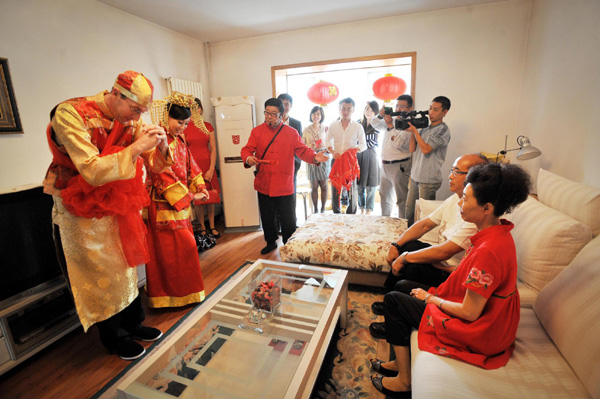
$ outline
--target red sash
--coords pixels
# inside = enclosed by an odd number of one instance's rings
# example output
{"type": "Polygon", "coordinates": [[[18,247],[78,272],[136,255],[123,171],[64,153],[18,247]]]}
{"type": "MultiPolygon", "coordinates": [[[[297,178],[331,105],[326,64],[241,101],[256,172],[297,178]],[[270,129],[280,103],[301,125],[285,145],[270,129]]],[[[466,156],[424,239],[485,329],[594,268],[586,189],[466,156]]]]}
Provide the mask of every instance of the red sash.
{"type": "Polygon", "coordinates": [[[349,189],[354,180],[360,177],[360,170],[357,159],[357,149],[355,148],[346,151],[339,158],[335,160],[331,169],[329,177],[332,185],[339,192],[341,192],[342,187],[349,189]]]}
{"type": "MultiPolygon", "coordinates": [[[[142,170],[143,160],[139,156],[136,162],[136,176],[131,179],[114,181],[95,187],[86,182],[80,174],[70,179],[66,188],[61,191],[61,195],[65,208],[73,215],[86,218],[101,218],[105,216],[115,216],[118,222],[120,237],[125,257],[130,267],[149,262],[149,254],[146,239],[147,230],[139,211],[150,204],[150,200],[142,179],[143,174],[142,170]]],[[[52,139],[52,128],[50,123],[47,130],[48,141],[53,157],[53,163],[75,170],[75,166],[67,154],[60,152],[56,144],[52,139]]],[[[116,123],[100,155],[104,156],[122,151],[124,147],[112,145],[123,131],[123,125],[116,123]]]]}

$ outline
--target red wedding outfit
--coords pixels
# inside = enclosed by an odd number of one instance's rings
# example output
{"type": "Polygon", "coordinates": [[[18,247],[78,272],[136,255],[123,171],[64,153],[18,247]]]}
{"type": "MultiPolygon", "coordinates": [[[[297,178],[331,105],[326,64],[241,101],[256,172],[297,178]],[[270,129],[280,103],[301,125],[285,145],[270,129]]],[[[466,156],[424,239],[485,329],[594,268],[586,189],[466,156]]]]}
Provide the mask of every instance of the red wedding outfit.
{"type": "Polygon", "coordinates": [[[472,246],[467,252],[464,259],[448,279],[437,288],[432,288],[428,291],[448,301],[462,302],[468,289],[488,299],[482,313],[478,319],[471,322],[447,315],[434,304],[427,305],[419,326],[418,337],[419,348],[432,353],[461,360],[488,369],[494,369],[506,365],[514,349],[514,343],[520,316],[520,298],[516,288],[517,266],[515,245],[510,232],[515,225],[503,219],[502,224],[484,229],[470,238],[472,246]]]}
{"type": "Polygon", "coordinates": [[[150,307],[166,307],[179,306],[203,301],[205,297],[203,281],[196,244],[190,219],[193,194],[205,188],[201,170],[194,160],[182,136],[168,135],[169,148],[173,156],[174,166],[161,173],[148,173],[147,185],[150,192],[151,203],[147,211],[148,239],[151,260],[147,265],[147,290],[150,307]]]}

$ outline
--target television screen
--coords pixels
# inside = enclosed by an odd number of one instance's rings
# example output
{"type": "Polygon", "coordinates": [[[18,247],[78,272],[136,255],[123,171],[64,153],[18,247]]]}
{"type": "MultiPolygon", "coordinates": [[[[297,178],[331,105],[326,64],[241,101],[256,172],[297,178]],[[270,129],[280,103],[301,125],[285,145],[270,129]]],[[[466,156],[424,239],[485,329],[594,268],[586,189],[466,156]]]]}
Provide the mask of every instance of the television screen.
{"type": "Polygon", "coordinates": [[[4,300],[62,275],[57,259],[52,233],[51,215],[53,200],[51,196],[43,193],[42,187],[36,187],[31,189],[0,195],[0,249],[1,253],[0,270],[0,301],[4,300]]]}

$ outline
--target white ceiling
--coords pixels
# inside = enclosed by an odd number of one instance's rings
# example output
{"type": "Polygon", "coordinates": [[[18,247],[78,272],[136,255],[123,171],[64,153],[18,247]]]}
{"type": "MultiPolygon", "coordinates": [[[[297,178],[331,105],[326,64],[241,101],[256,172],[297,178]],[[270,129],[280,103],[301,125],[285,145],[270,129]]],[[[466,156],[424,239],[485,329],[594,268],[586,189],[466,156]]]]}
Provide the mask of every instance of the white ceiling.
{"type": "Polygon", "coordinates": [[[274,33],[334,24],[428,11],[469,6],[508,0],[304,0],[300,1],[288,0],[271,1],[263,0],[95,0],[102,3],[156,24],[204,42],[220,42],[274,33]]]}

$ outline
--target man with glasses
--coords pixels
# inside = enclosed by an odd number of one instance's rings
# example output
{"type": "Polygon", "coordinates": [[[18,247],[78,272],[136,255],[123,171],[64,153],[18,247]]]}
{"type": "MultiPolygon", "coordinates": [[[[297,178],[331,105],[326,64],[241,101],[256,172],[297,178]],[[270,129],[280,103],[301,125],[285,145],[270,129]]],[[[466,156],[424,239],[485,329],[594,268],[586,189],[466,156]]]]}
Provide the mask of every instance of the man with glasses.
{"type": "Polygon", "coordinates": [[[247,144],[241,149],[241,156],[247,169],[256,165],[256,176],[254,182],[254,188],[258,193],[259,207],[264,236],[267,245],[261,250],[261,254],[266,254],[277,248],[278,229],[277,222],[277,214],[280,218],[282,235],[282,242],[285,244],[296,228],[295,198],[293,181],[294,175],[294,154],[304,161],[313,164],[328,161],[328,156],[322,153],[318,154],[307,146],[295,130],[282,122],[282,115],[285,109],[282,101],[276,98],[271,98],[265,102],[265,122],[252,130],[247,144]]]}
{"type": "Polygon", "coordinates": [[[451,104],[449,98],[442,96],[438,96],[432,100],[429,110],[430,125],[418,131],[411,123],[407,130],[411,133],[409,148],[412,154],[412,166],[406,205],[406,216],[409,226],[413,225],[415,203],[417,198],[422,198],[430,200],[434,200],[437,191],[441,185],[443,179],[441,169],[446,157],[447,148],[451,138],[450,130],[443,120],[450,108],[451,104]]]}
{"type": "MultiPolygon", "coordinates": [[[[377,118],[374,118],[371,124],[375,129],[384,132],[381,157],[382,157],[382,170],[379,190],[381,199],[382,216],[391,216],[394,201],[393,203],[394,192],[397,201],[395,203],[398,208],[398,217],[405,218],[406,201],[411,170],[411,154],[409,148],[410,132],[395,129],[395,125],[393,117],[385,114],[385,109],[382,107],[377,118]]],[[[410,112],[413,108],[413,98],[409,95],[402,95],[397,98],[395,112],[410,112]]]]}
{"type": "MultiPolygon", "coordinates": [[[[465,251],[470,245],[470,237],[478,232],[475,225],[464,221],[461,216],[458,204],[463,194],[465,178],[470,168],[476,165],[489,163],[486,157],[480,154],[467,154],[456,159],[448,176],[450,191],[455,193],[447,199],[430,215],[417,222],[405,231],[396,242],[391,243],[387,260],[392,268],[384,284],[389,290],[400,291],[409,294],[411,289],[417,287],[428,289],[432,286],[437,286],[446,280],[452,271],[459,265],[465,251]],[[439,244],[432,245],[417,240],[439,225],[439,244]]],[[[370,327],[371,334],[378,339],[384,334],[385,323],[373,323],[370,327]]],[[[374,314],[383,315],[383,302],[374,302],[371,308],[374,314]]]]}
{"type": "Polygon", "coordinates": [[[52,218],[58,259],[71,289],[79,318],[85,332],[94,324],[98,326],[101,343],[111,352],[115,352],[124,360],[132,360],[144,355],[145,347],[132,340],[154,341],[162,335],[161,330],[141,325],[145,317],[138,291],[137,265],[148,262],[145,231],[140,212],[149,199],[143,183],[142,158],[146,161],[146,167],[160,171],[173,164],[168,149],[166,133],[162,127],[143,124],[139,116],[147,111],[152,101],[153,85],[144,75],[133,71],[126,71],[118,76],[111,91],[104,91],[93,96],[76,98],[64,101],[53,109],[47,132],[48,141],[53,158],[44,181],[44,192],[53,196],[54,206],[52,218]]]}
{"type": "MultiPolygon", "coordinates": [[[[361,152],[367,149],[366,140],[363,126],[359,123],[351,119],[355,106],[354,100],[350,98],[346,98],[340,101],[340,119],[332,123],[329,128],[326,138],[326,143],[328,150],[333,156],[334,162],[350,149],[356,149],[361,152]]],[[[356,179],[352,182],[351,187],[348,191],[349,199],[349,205],[346,211],[347,214],[355,214],[358,207],[358,199],[356,183],[356,179]]],[[[336,188],[332,186],[332,208],[334,213],[341,213],[340,198],[340,194],[336,188]]]]}

